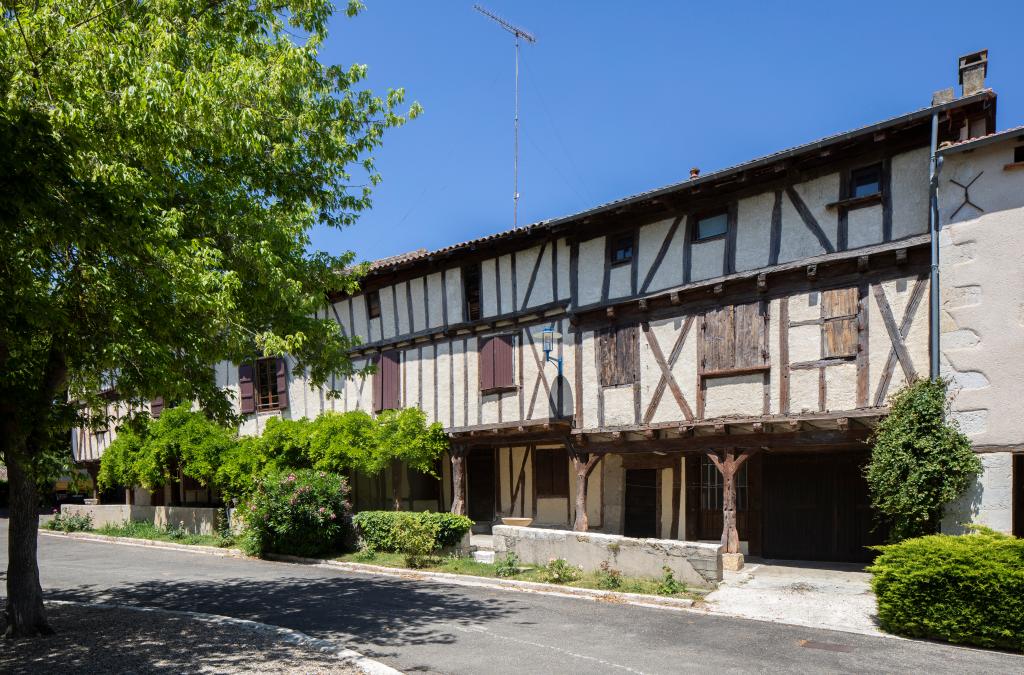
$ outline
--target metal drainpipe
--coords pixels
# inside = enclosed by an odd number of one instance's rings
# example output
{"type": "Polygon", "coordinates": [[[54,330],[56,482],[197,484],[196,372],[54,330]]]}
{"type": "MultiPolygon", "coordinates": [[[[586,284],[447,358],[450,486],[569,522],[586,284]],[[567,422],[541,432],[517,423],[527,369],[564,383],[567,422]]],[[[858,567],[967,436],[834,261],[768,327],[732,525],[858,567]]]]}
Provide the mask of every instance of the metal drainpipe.
{"type": "Polygon", "coordinates": [[[934,111],[932,117],[929,174],[929,226],[931,238],[930,303],[930,378],[934,380],[940,376],[940,300],[939,271],[939,232],[940,226],[937,195],[939,168],[937,154],[938,120],[938,111],[934,111]]]}

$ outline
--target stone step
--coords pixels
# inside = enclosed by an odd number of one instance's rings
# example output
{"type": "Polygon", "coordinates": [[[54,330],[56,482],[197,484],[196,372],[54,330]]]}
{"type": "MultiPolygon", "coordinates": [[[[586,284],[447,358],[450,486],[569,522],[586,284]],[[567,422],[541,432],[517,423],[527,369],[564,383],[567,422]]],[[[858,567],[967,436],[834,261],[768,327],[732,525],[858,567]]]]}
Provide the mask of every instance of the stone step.
{"type": "Polygon", "coordinates": [[[491,564],[493,564],[495,559],[495,552],[492,550],[478,550],[473,553],[473,557],[476,562],[491,564]]]}

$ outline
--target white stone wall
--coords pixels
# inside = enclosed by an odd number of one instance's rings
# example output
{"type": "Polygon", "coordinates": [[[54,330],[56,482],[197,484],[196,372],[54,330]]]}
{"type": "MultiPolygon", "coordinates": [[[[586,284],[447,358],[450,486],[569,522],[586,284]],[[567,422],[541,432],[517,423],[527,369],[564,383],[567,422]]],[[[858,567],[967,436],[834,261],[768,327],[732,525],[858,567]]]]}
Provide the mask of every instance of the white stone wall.
{"type": "Polygon", "coordinates": [[[983,471],[973,482],[964,495],[946,507],[941,529],[946,534],[961,534],[968,531],[966,525],[980,525],[1006,533],[1013,533],[1013,454],[1008,452],[980,454],[983,471]]]}

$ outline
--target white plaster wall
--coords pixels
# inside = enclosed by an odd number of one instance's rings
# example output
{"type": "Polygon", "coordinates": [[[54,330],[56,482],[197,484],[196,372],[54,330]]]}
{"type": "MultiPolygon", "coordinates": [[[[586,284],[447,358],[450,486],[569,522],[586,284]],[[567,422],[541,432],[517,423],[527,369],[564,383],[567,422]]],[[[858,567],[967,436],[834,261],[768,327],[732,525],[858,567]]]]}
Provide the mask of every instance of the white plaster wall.
{"type": "MultiPolygon", "coordinates": [[[[517,277],[516,298],[515,305],[516,309],[524,307],[530,277],[540,252],[540,245],[515,252],[517,277]]],[[[531,304],[540,304],[535,300],[543,291],[535,285],[531,295],[531,304]]],[[[538,268],[538,278],[536,283],[540,283],[541,268],[538,268]]],[[[550,266],[547,270],[548,283],[550,281],[550,266]]]]}
{"type": "Polygon", "coordinates": [[[426,276],[427,286],[427,311],[428,325],[432,328],[444,326],[444,320],[442,294],[442,277],[440,272],[436,272],[426,276]]]}
{"type": "Polygon", "coordinates": [[[427,322],[426,309],[427,305],[425,295],[425,279],[421,277],[410,281],[412,293],[412,328],[413,332],[419,332],[427,329],[427,322]]]}
{"type": "Polygon", "coordinates": [[[356,295],[351,300],[351,307],[354,323],[353,327],[354,333],[360,337],[365,343],[371,340],[367,323],[367,317],[365,296],[361,295],[356,295]]]}
{"type": "Polygon", "coordinates": [[[436,362],[437,373],[436,388],[438,405],[435,419],[447,427],[454,426],[454,413],[452,381],[453,377],[453,366],[451,350],[451,341],[437,344],[436,353],[436,362]]]}
{"type": "Polygon", "coordinates": [[[857,365],[854,361],[837,365],[830,366],[825,369],[826,395],[826,409],[834,411],[851,410],[857,408],[857,365]]]}
{"type": "Polygon", "coordinates": [[[341,326],[346,335],[352,335],[352,323],[349,316],[349,310],[348,306],[350,301],[346,299],[337,302],[333,304],[333,310],[331,315],[341,326]]]}
{"type": "Polygon", "coordinates": [[[479,340],[474,336],[467,339],[467,354],[466,358],[467,370],[466,378],[469,388],[469,405],[468,416],[470,421],[469,425],[485,423],[476,404],[479,399],[479,360],[477,356],[479,344],[479,340]]]}
{"type": "Polygon", "coordinates": [[[703,242],[693,242],[691,246],[691,270],[690,281],[694,282],[709,279],[723,274],[724,264],[725,237],[703,242]]]}
{"type": "Polygon", "coordinates": [[[759,373],[754,374],[724,377],[706,378],[705,417],[710,418],[722,417],[731,415],[758,416],[763,414],[763,376],[759,373]]]}
{"type": "Polygon", "coordinates": [[[774,191],[769,191],[737,201],[737,235],[736,270],[749,270],[769,265],[771,221],[775,198],[774,191]]]}
{"type": "Polygon", "coordinates": [[[570,298],[571,284],[570,274],[571,266],[571,248],[564,237],[557,240],[558,253],[557,258],[558,292],[559,300],[570,298]]]}
{"type": "Polygon", "coordinates": [[[410,321],[410,309],[408,299],[408,294],[409,282],[404,281],[394,286],[397,302],[396,311],[398,315],[398,335],[405,335],[412,332],[410,321]]]}
{"type": "Polygon", "coordinates": [[[499,314],[497,302],[497,261],[494,259],[488,259],[481,262],[481,315],[485,317],[499,314]]]}
{"type": "MultiPolygon", "coordinates": [[[[691,410],[695,411],[696,401],[696,346],[699,332],[698,323],[695,321],[682,346],[679,356],[671,371],[673,376],[691,410]]],[[[641,414],[645,415],[661,376],[661,370],[654,357],[646,338],[640,338],[641,388],[641,414]]],[[[685,316],[650,323],[651,330],[659,345],[667,364],[670,357],[672,348],[677,340],[685,321],[685,316]]],[[[651,421],[655,423],[686,419],[666,382],[660,402],[651,421]]]]}
{"type": "Polygon", "coordinates": [[[928,188],[929,148],[923,147],[893,157],[891,165],[892,209],[892,234],[894,239],[899,239],[928,231],[928,188]]]}
{"type": "MultiPolygon", "coordinates": [[[[679,223],[662,262],[654,273],[647,291],[652,292],[682,284],[682,260],[685,229],[680,218],[679,223]]],[[[649,273],[666,235],[677,218],[671,218],[643,226],[639,229],[638,263],[638,285],[642,285],[649,273]]]]}
{"type": "Polygon", "coordinates": [[[790,413],[799,413],[814,412],[819,410],[819,369],[802,369],[790,371],[790,413]]]}
{"type": "Polygon", "coordinates": [[[580,242],[578,246],[578,272],[579,278],[578,283],[579,305],[585,305],[601,301],[605,252],[605,237],[597,237],[592,239],[580,242]]]}
{"type": "Polygon", "coordinates": [[[603,388],[604,404],[604,418],[605,426],[635,425],[634,399],[635,401],[633,384],[603,388]]]}
{"type": "Polygon", "coordinates": [[[583,395],[582,404],[582,420],[577,421],[577,426],[584,427],[595,427],[599,426],[597,393],[599,386],[599,377],[595,361],[596,339],[594,331],[583,331],[582,348],[582,389],[583,395]]]}
{"type": "Polygon", "coordinates": [[[848,212],[848,246],[852,249],[879,243],[883,241],[883,225],[882,206],[876,205],[854,209],[848,212]]]}
{"type": "Polygon", "coordinates": [[[460,268],[451,268],[444,271],[444,286],[447,297],[447,305],[448,315],[445,320],[447,324],[461,323],[464,319],[463,305],[464,307],[462,277],[460,268]]]}
{"type": "Polygon", "coordinates": [[[379,321],[381,339],[386,339],[393,338],[396,334],[396,320],[397,308],[395,302],[395,298],[392,286],[386,286],[379,290],[381,309],[381,315],[379,321]]]}
{"type": "Polygon", "coordinates": [[[963,525],[970,524],[981,525],[1009,534],[1013,531],[1013,454],[1008,452],[980,454],[983,470],[982,474],[976,478],[963,496],[946,507],[941,530],[946,533],[961,534],[968,530],[963,525]]]}
{"type": "Polygon", "coordinates": [[[769,383],[769,414],[775,414],[780,412],[780,392],[778,384],[780,376],[781,355],[780,348],[780,323],[779,319],[780,299],[774,299],[769,302],[768,311],[769,315],[768,332],[769,363],[771,367],[769,383]]]}
{"type": "Polygon", "coordinates": [[[604,519],[602,531],[609,533],[621,533],[623,529],[624,501],[624,472],[621,455],[613,454],[607,454],[602,461],[602,479],[605,486],[603,494],[604,508],[604,519]]]}
{"type": "MultiPolygon", "coordinates": [[[[828,239],[835,246],[837,241],[838,223],[838,215],[835,209],[828,209],[826,205],[837,200],[839,196],[839,174],[833,173],[813,179],[809,181],[795,185],[794,189],[802,199],[828,239]]],[[[813,246],[818,246],[817,239],[805,228],[806,236],[810,237],[813,246]]],[[[788,202],[788,197],[783,194],[783,203],[788,202]]]]}
{"type": "Polygon", "coordinates": [[[506,314],[515,311],[513,292],[512,259],[511,253],[498,257],[498,273],[500,285],[500,291],[499,314],[506,314]]]}
{"type": "MultiPolygon", "coordinates": [[[[626,297],[632,294],[631,276],[632,272],[632,268],[631,264],[623,264],[611,267],[610,271],[609,286],[609,299],[613,299],[626,297]]],[[[638,284],[641,282],[638,276],[638,284]]]]}

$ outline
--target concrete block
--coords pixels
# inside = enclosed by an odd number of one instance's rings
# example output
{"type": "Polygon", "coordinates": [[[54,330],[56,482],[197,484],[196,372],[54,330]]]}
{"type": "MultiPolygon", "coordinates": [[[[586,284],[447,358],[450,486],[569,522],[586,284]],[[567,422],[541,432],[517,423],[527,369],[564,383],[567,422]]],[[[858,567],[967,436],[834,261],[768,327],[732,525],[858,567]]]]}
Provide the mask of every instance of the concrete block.
{"type": "Polygon", "coordinates": [[[744,565],[744,557],[742,553],[724,553],[722,556],[723,569],[729,571],[738,571],[742,569],[744,565]]]}

